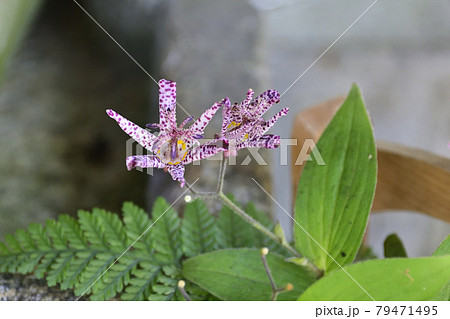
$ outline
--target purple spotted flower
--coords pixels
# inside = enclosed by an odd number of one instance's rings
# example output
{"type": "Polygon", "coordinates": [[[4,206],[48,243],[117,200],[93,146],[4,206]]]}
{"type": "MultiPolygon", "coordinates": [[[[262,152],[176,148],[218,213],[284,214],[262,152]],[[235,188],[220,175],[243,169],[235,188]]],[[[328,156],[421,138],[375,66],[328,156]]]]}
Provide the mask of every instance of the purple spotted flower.
{"type": "Polygon", "coordinates": [[[284,108],[267,121],[262,118],[262,115],[273,105],[280,102],[280,95],[278,91],[274,90],[269,90],[264,92],[253,101],[252,100],[254,93],[253,89],[249,89],[245,100],[239,104],[237,103],[231,104],[228,98],[223,101],[224,105],[222,110],[223,114],[223,118],[221,135],[228,143],[228,150],[224,152],[225,156],[235,156],[238,150],[244,148],[260,147],[267,148],[275,148],[279,146],[280,142],[279,135],[265,134],[276,122],[279,118],[287,114],[290,109],[284,108]]]}
{"type": "Polygon", "coordinates": [[[194,161],[204,159],[225,150],[222,146],[222,141],[217,139],[201,145],[198,140],[203,138],[204,130],[216,112],[221,107],[225,100],[216,103],[202,114],[189,128],[183,128],[187,123],[193,120],[191,116],[187,118],[177,127],[176,116],[176,83],[163,79],[158,82],[159,86],[159,123],[146,124],[148,128],[160,129],[159,135],[155,135],[123,117],[111,109],[107,110],[107,114],[112,118],[116,120],[120,127],[130,136],[146,149],[154,153],[154,155],[139,155],[127,157],[126,162],[128,170],[136,167],[149,168],[147,167],[162,168],[170,173],[173,179],[179,181],[182,188],[185,184],[184,173],[185,170],[184,165],[188,164],[194,161]]]}

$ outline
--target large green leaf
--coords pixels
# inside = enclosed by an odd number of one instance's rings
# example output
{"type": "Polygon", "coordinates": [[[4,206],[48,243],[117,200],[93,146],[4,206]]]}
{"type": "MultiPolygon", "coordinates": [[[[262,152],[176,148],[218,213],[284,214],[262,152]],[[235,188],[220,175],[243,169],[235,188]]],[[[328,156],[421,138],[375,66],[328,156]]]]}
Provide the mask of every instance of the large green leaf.
{"type": "Polygon", "coordinates": [[[326,272],[339,268],[336,262],[342,265],[350,264],[354,259],[362,240],[366,226],[375,191],[377,167],[376,150],[372,126],[358,87],[354,85],[345,101],[326,128],[317,144],[317,148],[326,164],[322,165],[314,158],[306,164],[299,181],[295,205],[295,220],[296,224],[294,230],[296,248],[320,269],[326,272]]]}
{"type": "Polygon", "coordinates": [[[391,234],[385,239],[384,244],[384,255],[386,258],[401,257],[407,257],[407,254],[403,244],[399,237],[394,233],[395,234],[391,234]]]}
{"type": "MultiPolygon", "coordinates": [[[[189,280],[197,284],[201,287],[217,297],[224,300],[270,300],[272,291],[269,279],[266,273],[258,250],[254,249],[227,249],[204,254],[187,260],[183,266],[183,275],[189,280]]],[[[284,288],[287,283],[291,283],[294,287],[293,291],[282,293],[278,296],[278,300],[295,300],[301,292],[314,282],[314,276],[303,267],[283,261],[283,257],[270,253],[267,257],[269,267],[271,270],[274,280],[278,288],[284,288]]]]}
{"type": "Polygon", "coordinates": [[[446,238],[440,245],[433,254],[433,256],[437,256],[450,255],[450,236],[449,234],[446,238]]]}
{"type": "Polygon", "coordinates": [[[300,296],[299,300],[370,300],[374,299],[378,301],[397,300],[432,300],[438,295],[450,280],[450,256],[409,259],[401,258],[378,260],[372,260],[359,263],[346,267],[342,270],[336,271],[318,281],[306,290],[304,294],[300,296]]]}

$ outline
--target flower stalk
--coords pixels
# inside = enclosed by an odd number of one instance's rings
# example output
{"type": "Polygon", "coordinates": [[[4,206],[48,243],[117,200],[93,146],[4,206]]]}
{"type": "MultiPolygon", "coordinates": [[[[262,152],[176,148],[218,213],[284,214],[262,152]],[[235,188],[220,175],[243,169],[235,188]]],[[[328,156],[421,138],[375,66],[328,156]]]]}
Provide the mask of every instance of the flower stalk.
{"type": "MultiPolygon", "coordinates": [[[[242,209],[226,196],[223,192],[224,179],[228,158],[222,158],[220,168],[219,178],[217,192],[213,193],[208,193],[198,192],[192,188],[192,185],[186,184],[192,193],[194,198],[198,198],[205,199],[210,198],[219,199],[235,213],[260,232],[282,246],[291,253],[294,257],[300,257],[299,252],[288,243],[288,242],[277,236],[263,225],[256,220],[250,216],[242,209]]],[[[305,266],[313,271],[318,277],[322,277],[322,273],[315,265],[308,261],[305,261],[306,265],[305,266]]]]}
{"type": "Polygon", "coordinates": [[[236,214],[242,218],[248,223],[266,236],[270,238],[281,245],[285,248],[294,256],[300,257],[298,252],[288,243],[284,242],[278,237],[264,226],[250,216],[243,210],[232,201],[222,192],[221,192],[216,196],[227,206],[236,214]]]}

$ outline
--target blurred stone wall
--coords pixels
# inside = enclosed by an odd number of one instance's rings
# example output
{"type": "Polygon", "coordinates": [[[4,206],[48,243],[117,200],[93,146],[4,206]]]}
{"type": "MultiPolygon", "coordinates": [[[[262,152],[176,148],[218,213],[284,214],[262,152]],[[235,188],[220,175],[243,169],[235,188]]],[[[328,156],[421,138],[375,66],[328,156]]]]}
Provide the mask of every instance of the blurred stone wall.
{"type": "Polygon", "coordinates": [[[0,89],[0,237],[32,222],[41,222],[62,213],[74,215],[78,209],[90,209],[95,206],[118,211],[123,200],[132,200],[141,205],[145,205],[144,193],[147,177],[142,175],[128,174],[125,168],[125,137],[104,113],[107,107],[121,107],[126,114],[135,118],[145,118],[149,116],[147,105],[149,98],[148,81],[145,75],[105,37],[102,31],[88,19],[72,2],[48,1],[43,8],[13,60],[9,64],[0,89]]]}

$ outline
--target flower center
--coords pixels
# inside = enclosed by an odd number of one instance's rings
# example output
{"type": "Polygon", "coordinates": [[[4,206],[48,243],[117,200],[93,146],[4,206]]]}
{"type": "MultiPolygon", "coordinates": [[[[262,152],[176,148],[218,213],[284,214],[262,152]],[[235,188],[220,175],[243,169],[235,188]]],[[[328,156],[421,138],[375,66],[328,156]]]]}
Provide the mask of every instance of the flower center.
{"type": "Polygon", "coordinates": [[[175,165],[180,164],[186,155],[188,149],[185,141],[181,139],[172,139],[162,145],[157,152],[157,155],[163,163],[168,164],[175,165]]]}

